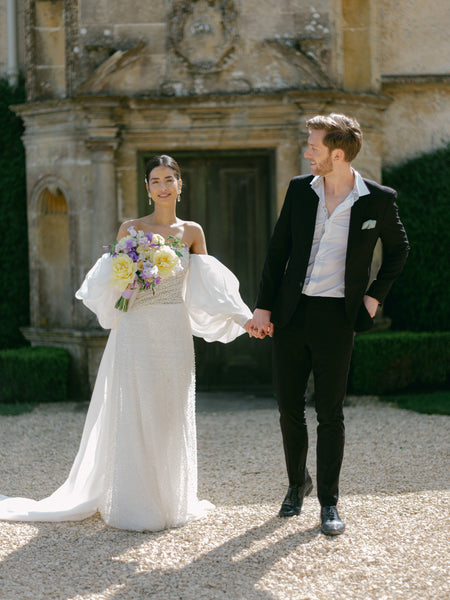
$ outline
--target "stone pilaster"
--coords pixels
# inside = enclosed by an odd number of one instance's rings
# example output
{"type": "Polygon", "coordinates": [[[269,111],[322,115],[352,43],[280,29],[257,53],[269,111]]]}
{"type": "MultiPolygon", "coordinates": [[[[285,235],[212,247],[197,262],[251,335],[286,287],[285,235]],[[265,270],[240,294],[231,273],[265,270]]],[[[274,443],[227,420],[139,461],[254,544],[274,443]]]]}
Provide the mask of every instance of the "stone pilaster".
{"type": "Polygon", "coordinates": [[[118,139],[92,138],[86,140],[86,146],[91,151],[92,171],[92,199],[93,207],[92,248],[92,259],[95,260],[103,251],[103,246],[114,241],[116,237],[118,221],[117,210],[114,152],[118,146],[118,139]]]}

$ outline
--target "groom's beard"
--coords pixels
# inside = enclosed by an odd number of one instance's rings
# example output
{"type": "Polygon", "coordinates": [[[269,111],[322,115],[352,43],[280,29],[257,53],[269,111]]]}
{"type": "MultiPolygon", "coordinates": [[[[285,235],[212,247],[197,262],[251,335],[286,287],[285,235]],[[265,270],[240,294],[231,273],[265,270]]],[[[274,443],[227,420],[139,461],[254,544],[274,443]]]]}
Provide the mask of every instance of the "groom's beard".
{"type": "Polygon", "coordinates": [[[333,163],[330,154],[325,160],[316,163],[315,175],[326,176],[330,174],[333,170],[333,163]]]}

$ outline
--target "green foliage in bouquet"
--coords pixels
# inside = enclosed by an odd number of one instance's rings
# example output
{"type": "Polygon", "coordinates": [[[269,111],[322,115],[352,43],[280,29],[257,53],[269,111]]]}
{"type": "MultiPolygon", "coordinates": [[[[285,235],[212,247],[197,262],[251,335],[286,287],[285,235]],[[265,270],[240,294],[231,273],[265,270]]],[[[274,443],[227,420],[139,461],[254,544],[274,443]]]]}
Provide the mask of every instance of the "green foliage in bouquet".
{"type": "Polygon", "coordinates": [[[0,403],[11,403],[15,404],[26,403],[62,402],[67,400],[70,357],[68,351],[62,348],[42,347],[25,347],[21,348],[0,351],[0,403]]]}
{"type": "Polygon", "coordinates": [[[432,153],[421,156],[402,165],[383,172],[383,183],[398,190],[398,203],[400,216],[407,232],[411,248],[410,253],[403,272],[386,299],[384,312],[393,319],[393,329],[420,331],[450,331],[450,226],[450,144],[432,153]]]}
{"type": "Polygon", "coordinates": [[[28,262],[28,243],[26,201],[26,184],[25,153],[21,138],[24,130],[22,120],[9,109],[10,105],[19,104],[25,101],[25,91],[23,83],[13,89],[5,79],[0,79],[0,223],[2,233],[0,239],[0,253],[4,260],[0,275],[0,349],[23,346],[27,343],[18,328],[29,323],[29,285],[28,262]]]}

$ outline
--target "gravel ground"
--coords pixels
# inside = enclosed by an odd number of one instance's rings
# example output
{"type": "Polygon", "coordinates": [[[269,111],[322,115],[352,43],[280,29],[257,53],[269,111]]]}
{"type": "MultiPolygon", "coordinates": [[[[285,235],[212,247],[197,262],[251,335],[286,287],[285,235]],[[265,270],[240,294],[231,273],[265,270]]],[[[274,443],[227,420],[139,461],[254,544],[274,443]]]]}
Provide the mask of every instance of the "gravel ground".
{"type": "MultiPolygon", "coordinates": [[[[341,483],[340,513],[347,525],[345,534],[332,539],[319,533],[319,507],[315,493],[305,499],[302,515],[283,521],[276,516],[287,485],[276,409],[273,399],[200,393],[198,405],[199,495],[214,502],[218,508],[205,519],[178,529],[155,533],[135,533],[107,528],[98,516],[76,523],[0,523],[0,600],[218,600],[297,600],[450,599],[448,533],[450,522],[449,463],[449,417],[429,416],[401,410],[371,398],[349,398],[346,409],[347,443],[341,483]]],[[[0,417],[0,493],[40,498],[50,493],[64,481],[76,452],[87,407],[74,404],[41,405],[34,412],[16,417],[0,417]]],[[[315,443],[314,409],[308,407],[311,449],[315,443]]],[[[307,461],[311,472],[315,472],[314,450],[307,461]]]]}

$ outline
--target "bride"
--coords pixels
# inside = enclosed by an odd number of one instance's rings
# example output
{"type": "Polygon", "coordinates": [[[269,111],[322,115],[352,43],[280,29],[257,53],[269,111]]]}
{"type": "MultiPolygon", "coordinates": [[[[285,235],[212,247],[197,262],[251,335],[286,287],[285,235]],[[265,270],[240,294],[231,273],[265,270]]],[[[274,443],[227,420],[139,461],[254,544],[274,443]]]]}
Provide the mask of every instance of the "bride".
{"type": "Polygon", "coordinates": [[[40,501],[0,496],[0,520],[53,521],[80,520],[99,512],[107,525],[118,528],[141,531],[154,531],[179,526],[205,515],[214,505],[197,498],[197,464],[195,410],[195,384],[193,334],[210,341],[228,342],[245,332],[252,314],[239,295],[239,283],[232,273],[217,260],[207,255],[205,239],[201,225],[176,218],[176,204],[182,189],[180,169],[173,158],[163,155],[151,159],[146,168],[146,183],[150,202],[154,203],[154,212],[143,218],[122,223],[118,233],[118,242],[135,233],[159,240],[175,250],[179,258],[178,271],[152,287],[133,292],[126,312],[114,308],[119,295],[111,284],[112,254],[104,254],[91,270],[75,296],[96,314],[102,326],[111,330],[99,369],[78,453],[65,483],[50,496],[40,501]]]}

